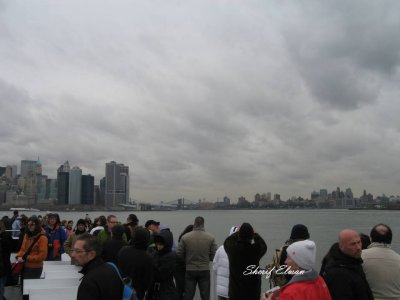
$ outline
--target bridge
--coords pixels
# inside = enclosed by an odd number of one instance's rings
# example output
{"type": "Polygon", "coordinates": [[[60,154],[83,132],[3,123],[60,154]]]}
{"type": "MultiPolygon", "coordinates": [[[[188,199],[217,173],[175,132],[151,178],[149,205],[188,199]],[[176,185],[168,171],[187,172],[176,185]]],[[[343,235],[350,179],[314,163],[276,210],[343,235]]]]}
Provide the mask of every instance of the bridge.
{"type": "Polygon", "coordinates": [[[158,210],[174,210],[192,208],[195,203],[197,203],[189,199],[183,198],[165,202],[160,200],[159,204],[158,204],[143,202],[133,199],[132,200],[130,204],[119,204],[119,206],[124,208],[127,210],[137,210],[141,211],[158,210]]]}

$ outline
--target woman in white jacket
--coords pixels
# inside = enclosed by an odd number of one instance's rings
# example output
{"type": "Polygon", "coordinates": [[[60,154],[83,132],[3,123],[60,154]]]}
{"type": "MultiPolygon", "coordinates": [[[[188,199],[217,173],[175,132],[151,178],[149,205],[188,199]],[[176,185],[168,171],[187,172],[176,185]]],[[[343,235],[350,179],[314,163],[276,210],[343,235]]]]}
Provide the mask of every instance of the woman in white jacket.
{"type": "MultiPolygon", "coordinates": [[[[218,298],[218,300],[222,300],[229,299],[228,295],[229,289],[229,259],[222,244],[217,250],[213,262],[213,269],[216,275],[216,291],[218,298]]],[[[230,235],[234,233],[238,230],[238,226],[233,226],[230,230],[230,235]]]]}

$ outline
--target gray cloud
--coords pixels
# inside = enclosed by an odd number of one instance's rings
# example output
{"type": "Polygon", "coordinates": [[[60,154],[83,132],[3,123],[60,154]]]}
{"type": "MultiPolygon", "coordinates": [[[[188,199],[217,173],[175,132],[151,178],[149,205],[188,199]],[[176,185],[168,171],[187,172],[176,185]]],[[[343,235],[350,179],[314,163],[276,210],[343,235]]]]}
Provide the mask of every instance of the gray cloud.
{"type": "Polygon", "coordinates": [[[212,201],[227,195],[235,201],[241,194],[251,199],[256,192],[281,193],[283,199],[295,195],[307,196],[312,189],[352,186],[356,194],[368,187],[374,193],[398,194],[398,182],[395,178],[400,166],[397,162],[400,123],[397,116],[399,91],[397,84],[399,77],[398,3],[390,1],[385,5],[368,2],[349,1],[295,3],[220,1],[152,3],[136,1],[116,3],[111,7],[90,0],[84,8],[80,1],[71,1],[60,6],[45,0],[40,7],[23,1],[1,2],[0,15],[0,100],[2,125],[0,129],[0,166],[40,156],[47,174],[55,178],[56,168],[67,159],[99,180],[104,174],[105,162],[113,160],[130,165],[132,198],[146,201],[172,200],[183,196],[194,201],[202,197],[212,201]]]}

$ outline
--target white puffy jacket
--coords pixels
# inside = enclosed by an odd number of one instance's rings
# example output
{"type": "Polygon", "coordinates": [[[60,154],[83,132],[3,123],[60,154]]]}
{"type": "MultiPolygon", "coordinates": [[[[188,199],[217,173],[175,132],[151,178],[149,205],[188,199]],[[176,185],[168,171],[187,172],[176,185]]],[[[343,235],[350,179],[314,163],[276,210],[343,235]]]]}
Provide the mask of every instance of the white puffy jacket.
{"type": "Polygon", "coordinates": [[[213,262],[213,270],[215,271],[216,275],[216,291],[217,295],[223,297],[228,298],[229,284],[229,260],[227,255],[224,249],[223,245],[217,249],[213,262]]]}

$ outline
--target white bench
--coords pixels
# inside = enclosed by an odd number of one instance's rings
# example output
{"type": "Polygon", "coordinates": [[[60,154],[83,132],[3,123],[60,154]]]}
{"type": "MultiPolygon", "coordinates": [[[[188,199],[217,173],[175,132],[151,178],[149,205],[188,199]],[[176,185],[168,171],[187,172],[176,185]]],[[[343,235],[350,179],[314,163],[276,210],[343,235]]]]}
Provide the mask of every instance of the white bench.
{"type": "Polygon", "coordinates": [[[27,295],[30,294],[30,291],[34,290],[51,289],[68,288],[76,286],[77,287],[80,283],[80,279],[78,278],[59,278],[55,279],[28,279],[24,280],[23,285],[23,295],[27,295]]]}
{"type": "Polygon", "coordinates": [[[81,268],[82,267],[73,265],[67,264],[56,265],[50,264],[44,264],[43,267],[43,271],[75,271],[77,272],[81,270],[81,268]]]}
{"type": "Polygon", "coordinates": [[[44,261],[44,265],[71,265],[71,262],[69,261],[44,261]]]}
{"type": "Polygon", "coordinates": [[[42,278],[45,279],[66,278],[80,278],[84,275],[83,274],[73,271],[46,271],[42,273],[42,278]]]}
{"type": "Polygon", "coordinates": [[[49,299],[53,298],[59,300],[76,300],[78,286],[71,286],[73,287],[60,288],[56,288],[40,289],[36,290],[34,289],[30,290],[29,295],[29,300],[38,300],[49,299]]]}

